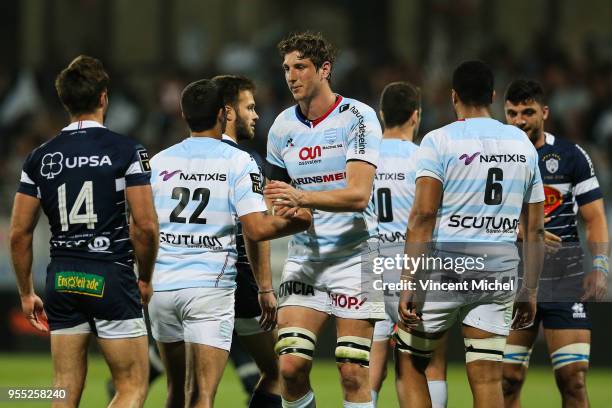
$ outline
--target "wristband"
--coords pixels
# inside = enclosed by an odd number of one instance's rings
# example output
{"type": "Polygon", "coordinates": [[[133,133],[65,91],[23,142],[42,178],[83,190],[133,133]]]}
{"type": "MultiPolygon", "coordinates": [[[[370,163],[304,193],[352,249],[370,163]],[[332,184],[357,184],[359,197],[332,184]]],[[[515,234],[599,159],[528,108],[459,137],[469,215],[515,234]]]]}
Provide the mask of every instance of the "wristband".
{"type": "Polygon", "coordinates": [[[609,272],[609,257],[606,255],[597,255],[593,257],[592,266],[593,264],[593,270],[598,270],[605,274],[604,275],[608,276],[609,272]]]}
{"type": "Polygon", "coordinates": [[[274,289],[269,289],[265,290],[258,290],[258,294],[273,293],[274,293],[274,289]]]}

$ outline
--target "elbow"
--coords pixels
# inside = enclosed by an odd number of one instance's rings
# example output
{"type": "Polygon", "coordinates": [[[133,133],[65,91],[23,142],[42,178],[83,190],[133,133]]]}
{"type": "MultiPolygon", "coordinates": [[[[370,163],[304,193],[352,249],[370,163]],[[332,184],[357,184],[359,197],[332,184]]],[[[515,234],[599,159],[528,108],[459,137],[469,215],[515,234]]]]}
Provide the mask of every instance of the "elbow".
{"type": "Polygon", "coordinates": [[[351,210],[357,212],[366,210],[370,202],[370,197],[364,197],[362,196],[353,201],[351,208],[351,210]]]}
{"type": "Polygon", "coordinates": [[[135,225],[135,232],[137,237],[146,237],[145,240],[148,241],[157,241],[159,238],[159,225],[157,219],[153,219],[149,220],[143,221],[135,225]]]}
{"type": "Polygon", "coordinates": [[[242,226],[244,235],[245,235],[247,239],[254,242],[258,242],[267,240],[267,238],[264,233],[263,228],[260,228],[259,225],[246,227],[245,223],[242,226]]]}
{"type": "Polygon", "coordinates": [[[410,223],[417,225],[427,224],[435,221],[437,217],[437,210],[431,209],[416,209],[411,212],[410,217],[410,223]]]}

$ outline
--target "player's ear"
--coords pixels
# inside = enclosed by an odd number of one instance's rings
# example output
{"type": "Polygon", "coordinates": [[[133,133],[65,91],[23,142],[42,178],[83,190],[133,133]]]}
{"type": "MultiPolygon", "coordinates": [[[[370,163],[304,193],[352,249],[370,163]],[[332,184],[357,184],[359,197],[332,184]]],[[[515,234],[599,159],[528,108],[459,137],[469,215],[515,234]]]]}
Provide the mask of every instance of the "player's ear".
{"type": "Polygon", "coordinates": [[[331,75],[331,63],[328,61],[324,61],[320,68],[321,79],[327,79],[329,82],[331,75]]]}
{"type": "Polygon", "coordinates": [[[229,105],[225,105],[224,108],[227,122],[235,120],[236,114],[235,110],[229,105]]]}
{"type": "Polygon", "coordinates": [[[108,105],[108,93],[106,89],[100,93],[100,94],[98,107],[106,109],[106,108],[108,105]]]}
{"type": "Polygon", "coordinates": [[[383,110],[379,110],[379,115],[381,119],[381,121],[384,127],[385,120],[384,115],[382,111],[383,110]]]}
{"type": "Polygon", "coordinates": [[[496,93],[494,89],[492,95],[491,100],[491,104],[493,104],[494,103],[496,98],[496,93]]]}
{"type": "Polygon", "coordinates": [[[419,121],[419,117],[420,109],[416,109],[412,114],[410,117],[410,121],[412,126],[416,126],[419,121]]]}
{"type": "Polygon", "coordinates": [[[453,88],[451,91],[451,100],[454,107],[457,104],[458,100],[457,94],[455,90],[453,88]]]}
{"type": "Polygon", "coordinates": [[[547,120],[549,115],[549,107],[547,105],[543,105],[545,106],[542,106],[543,118],[543,120],[547,120]]]}

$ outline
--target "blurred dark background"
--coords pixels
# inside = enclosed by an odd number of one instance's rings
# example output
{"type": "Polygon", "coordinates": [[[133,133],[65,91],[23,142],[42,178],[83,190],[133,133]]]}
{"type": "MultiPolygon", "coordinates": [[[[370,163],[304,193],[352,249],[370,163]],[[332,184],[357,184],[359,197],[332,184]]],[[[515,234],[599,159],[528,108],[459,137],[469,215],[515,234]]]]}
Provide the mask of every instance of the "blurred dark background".
{"type": "MultiPolygon", "coordinates": [[[[506,85],[516,77],[533,77],[544,83],[552,116],[546,124],[547,131],[581,144],[591,154],[611,214],[610,199],[612,110],[612,0],[382,0],[350,0],[294,2],[254,0],[46,0],[0,1],[0,208],[0,340],[0,349],[25,349],[47,343],[28,334],[18,317],[18,299],[7,250],[9,216],[24,157],[34,148],[54,136],[68,121],[52,84],[57,73],[80,53],[101,58],[111,77],[110,104],[106,126],[141,140],[152,154],[184,138],[188,133],[181,119],[178,103],[181,89],[194,79],[229,73],[245,74],[256,80],[259,121],[254,146],[264,152],[267,131],[278,112],[293,103],[283,78],[276,43],[291,31],[305,30],[320,31],[341,50],[333,69],[332,88],[338,93],[361,100],[378,109],[378,97],[386,82],[406,79],[421,87],[423,94],[423,120],[419,136],[454,119],[450,99],[450,73],[462,60],[479,58],[490,64],[495,71],[498,100],[494,107],[494,116],[503,121],[502,100],[506,85]]],[[[593,345],[594,363],[612,364],[612,356],[604,352],[605,331],[612,332],[604,320],[611,307],[605,303],[595,308],[596,332],[593,345]]],[[[35,273],[37,283],[43,282],[48,253],[46,223],[43,219],[37,231],[35,273]]],[[[278,275],[286,246],[275,244],[274,263],[278,275]]]]}

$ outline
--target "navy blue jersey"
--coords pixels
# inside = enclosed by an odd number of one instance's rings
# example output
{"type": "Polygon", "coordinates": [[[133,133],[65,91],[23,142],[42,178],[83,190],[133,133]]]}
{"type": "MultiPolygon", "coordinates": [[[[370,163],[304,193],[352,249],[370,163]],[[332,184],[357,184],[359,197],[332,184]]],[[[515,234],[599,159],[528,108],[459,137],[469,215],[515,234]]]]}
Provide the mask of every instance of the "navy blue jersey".
{"type": "Polygon", "coordinates": [[[133,266],[133,250],[129,236],[129,222],[125,192],[126,187],[150,184],[150,169],[147,152],[142,145],[132,139],[113,132],[94,121],[79,121],[71,124],[62,130],[60,134],[31,152],[24,164],[18,192],[39,198],[42,208],[49,220],[51,232],[50,246],[52,258],[67,257],[116,262],[128,266],[133,266]]]}
{"type": "MultiPolygon", "coordinates": [[[[250,264],[247,256],[245,244],[241,225],[238,221],[238,229],[236,237],[236,243],[238,255],[236,266],[239,268],[247,268],[250,272],[251,270],[250,264]]],[[[251,155],[255,161],[261,172],[263,171],[263,160],[259,154],[253,150],[245,147],[238,144],[232,139],[228,135],[223,135],[223,141],[251,155]]]]}
{"type": "Polygon", "coordinates": [[[545,225],[545,229],[561,238],[566,249],[555,255],[548,257],[545,266],[543,276],[550,275],[558,265],[565,275],[571,271],[581,271],[583,255],[579,245],[579,239],[577,227],[577,218],[578,208],[602,197],[591,159],[588,155],[580,146],[546,133],[544,145],[538,149],[539,165],[545,192],[545,216],[551,219],[545,225]]]}

